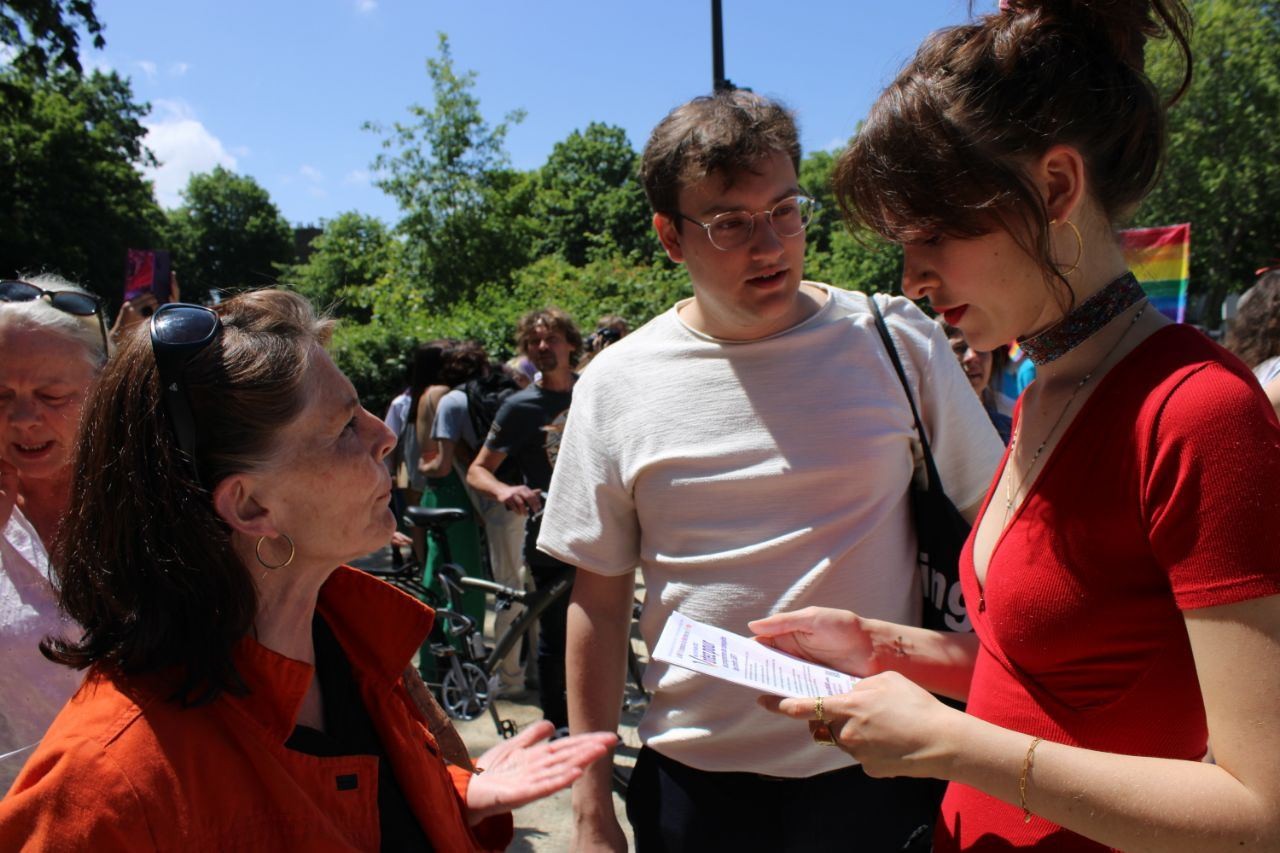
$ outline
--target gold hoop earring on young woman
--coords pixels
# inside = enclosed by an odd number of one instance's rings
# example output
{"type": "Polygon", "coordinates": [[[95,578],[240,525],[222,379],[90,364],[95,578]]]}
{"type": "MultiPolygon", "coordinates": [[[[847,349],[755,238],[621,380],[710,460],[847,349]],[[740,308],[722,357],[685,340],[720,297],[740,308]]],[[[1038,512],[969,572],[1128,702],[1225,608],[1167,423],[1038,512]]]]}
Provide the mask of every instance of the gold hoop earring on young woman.
{"type": "Polygon", "coordinates": [[[269,537],[263,536],[258,538],[255,548],[255,554],[256,558],[261,565],[268,570],[272,571],[289,566],[292,562],[296,553],[296,549],[293,540],[286,534],[281,533],[280,536],[284,538],[288,544],[290,549],[288,557],[282,562],[277,564],[269,564],[263,558],[261,552],[262,545],[269,537]]]}
{"type": "MultiPolygon", "coordinates": [[[[1083,256],[1084,248],[1084,242],[1081,233],[1076,225],[1068,219],[1064,219],[1064,223],[1072,229],[1077,245],[1077,255],[1072,265],[1064,271],[1060,271],[1060,275],[1065,277],[1073,273],[1078,269],[1083,256]]],[[[1057,219],[1051,219],[1048,225],[1053,226],[1058,224],[1057,219]]]]}

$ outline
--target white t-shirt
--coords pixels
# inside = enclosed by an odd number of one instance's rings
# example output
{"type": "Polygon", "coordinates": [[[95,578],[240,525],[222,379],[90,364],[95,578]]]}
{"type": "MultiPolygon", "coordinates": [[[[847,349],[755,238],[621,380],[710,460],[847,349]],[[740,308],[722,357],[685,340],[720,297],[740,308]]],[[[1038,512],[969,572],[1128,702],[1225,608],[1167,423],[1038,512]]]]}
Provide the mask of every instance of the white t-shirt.
{"type": "MultiPolygon", "coordinates": [[[[919,624],[921,595],[907,494],[918,443],[906,398],[863,295],[819,285],[830,295],[818,312],[797,326],[764,340],[740,343],[719,341],[688,328],[677,315],[679,305],[595,357],[577,385],[546,507],[539,549],[595,573],[618,576],[641,566],[647,594],[641,628],[650,649],[672,610],[746,635],[748,620],[813,604],[847,608],[869,617],[919,624]]],[[[755,772],[784,777],[808,776],[851,764],[845,752],[815,747],[804,724],[763,711],[747,689],[653,662],[645,676],[654,696],[639,729],[644,742],[670,758],[703,770],[755,772]]],[[[916,395],[944,486],[958,507],[974,506],[984,494],[1004,448],[938,326],[904,298],[880,298],[882,308],[916,395]]]]}
{"type": "Polygon", "coordinates": [[[1263,361],[1253,368],[1253,371],[1257,377],[1261,385],[1265,388],[1276,379],[1280,377],[1280,356],[1276,356],[1263,361]]]}
{"type": "Polygon", "coordinates": [[[0,692],[0,797],[7,790],[58,712],[79,686],[82,673],[46,660],[39,651],[38,644],[48,634],[78,637],[80,629],[59,614],[56,597],[49,581],[49,558],[36,530],[15,506],[0,538],[0,672],[3,676],[0,692]]]}

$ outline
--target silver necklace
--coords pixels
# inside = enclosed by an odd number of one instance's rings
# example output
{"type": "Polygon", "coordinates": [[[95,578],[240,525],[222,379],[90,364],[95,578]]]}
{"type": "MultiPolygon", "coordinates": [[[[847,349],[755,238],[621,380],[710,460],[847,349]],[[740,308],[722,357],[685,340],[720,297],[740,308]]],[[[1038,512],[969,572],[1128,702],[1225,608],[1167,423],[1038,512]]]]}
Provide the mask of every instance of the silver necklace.
{"type": "MultiPolygon", "coordinates": [[[[1043,440],[1035,450],[1025,475],[1021,478],[1016,489],[1013,486],[1014,467],[1010,469],[1005,486],[1005,510],[1001,528],[1005,527],[1016,500],[1021,496],[1023,489],[1032,478],[1041,455],[1061,424],[1077,396],[1102,365],[1106,364],[1117,349],[1144,314],[1149,302],[1143,304],[1120,336],[1095,367],[1078,381],[1066,403],[1043,440]]],[[[1021,426],[1021,417],[1010,439],[1009,458],[1010,463],[1014,463],[1021,426]]]]}

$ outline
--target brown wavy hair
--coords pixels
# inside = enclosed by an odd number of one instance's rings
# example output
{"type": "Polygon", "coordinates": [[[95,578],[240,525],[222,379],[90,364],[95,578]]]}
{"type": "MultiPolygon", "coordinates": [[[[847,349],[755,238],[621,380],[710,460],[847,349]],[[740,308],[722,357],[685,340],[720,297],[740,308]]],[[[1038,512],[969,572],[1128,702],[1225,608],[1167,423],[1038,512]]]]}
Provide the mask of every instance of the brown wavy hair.
{"type": "Polygon", "coordinates": [[[240,295],[217,306],[223,332],[189,362],[184,374],[197,429],[196,455],[203,486],[178,448],[162,399],[149,335],[131,335],[104,370],[86,402],[73,477],[73,496],[56,540],[54,577],[62,609],[85,629],[82,639],[46,638],[40,648],[48,659],[76,668],[105,667],[129,674],[176,669],[175,697],[186,704],[209,701],[225,689],[241,693],[245,688],[232,663],[232,648],[250,629],[257,609],[256,592],[248,571],[232,549],[230,529],[214,510],[210,492],[225,477],[259,467],[278,453],[277,434],[303,410],[303,381],[315,347],[327,343],[333,323],[317,317],[306,300],[288,291],[264,290],[240,295]]]}
{"type": "MultiPolygon", "coordinates": [[[[794,115],[780,103],[744,90],[729,90],[696,98],[672,110],[653,130],[642,155],[640,171],[641,181],[653,211],[670,215],[677,213],[679,189],[714,173],[731,180],[735,173],[753,167],[763,158],[777,152],[786,153],[799,174],[801,149],[794,115]]],[[[680,228],[682,220],[676,216],[675,225],[680,228]]]]}
{"type": "Polygon", "coordinates": [[[522,316],[517,324],[516,337],[518,351],[524,355],[528,355],[528,346],[534,330],[540,326],[559,332],[572,347],[570,358],[571,363],[575,363],[583,348],[583,338],[578,328],[569,315],[559,308],[548,307],[543,309],[532,311],[522,316]]]}
{"type": "Polygon", "coordinates": [[[1023,165],[1058,143],[1073,146],[1083,155],[1094,197],[1112,223],[1131,213],[1159,177],[1166,149],[1165,104],[1144,71],[1143,49],[1148,39],[1168,34],[1176,42],[1185,62],[1183,79],[1168,103],[1178,100],[1191,83],[1190,16],[1182,0],[1010,0],[1006,10],[932,34],[874,105],[867,120],[837,164],[832,181],[841,210],[854,230],[868,229],[895,243],[938,236],[972,238],[1003,227],[1041,267],[1048,282],[1066,283],[1050,256],[1048,214],[1023,165]]]}
{"type": "Polygon", "coordinates": [[[1226,347],[1252,368],[1272,357],[1280,356],[1280,270],[1272,270],[1260,276],[1238,305],[1237,313],[1229,326],[1224,343],[1226,347]]]}

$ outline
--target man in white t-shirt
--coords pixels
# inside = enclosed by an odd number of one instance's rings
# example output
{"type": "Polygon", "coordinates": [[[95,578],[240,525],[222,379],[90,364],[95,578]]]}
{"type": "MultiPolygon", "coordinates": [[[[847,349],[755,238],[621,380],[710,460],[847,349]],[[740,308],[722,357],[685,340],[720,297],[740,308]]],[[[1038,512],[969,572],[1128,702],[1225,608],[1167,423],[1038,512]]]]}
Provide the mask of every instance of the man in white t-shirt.
{"type": "MultiPolygon", "coordinates": [[[[804,231],[813,207],[798,184],[799,143],[793,119],[785,108],[750,93],[734,90],[681,105],[657,126],[645,150],[641,171],[659,238],[671,259],[688,267],[694,295],[599,355],[580,380],[561,445],[538,548],[580,568],[569,613],[567,655],[570,718],[572,730],[612,730],[617,726],[636,565],[644,572],[647,595],[641,629],[651,649],[672,610],[744,635],[748,620],[817,603],[899,622],[919,621],[921,593],[907,496],[917,442],[905,394],[877,332],[865,296],[802,280],[804,231]]],[[[763,711],[751,690],[653,662],[645,678],[654,696],[639,729],[643,747],[629,785],[627,809],[639,850],[898,848],[931,816],[929,782],[868,778],[843,751],[815,744],[804,727],[763,711]]],[[[971,519],[1001,454],[1001,444],[938,327],[906,300],[882,298],[880,303],[918,401],[944,486],[971,519]]],[[[626,845],[609,796],[609,767],[601,761],[575,785],[576,849],[622,849],[626,845]]]]}

